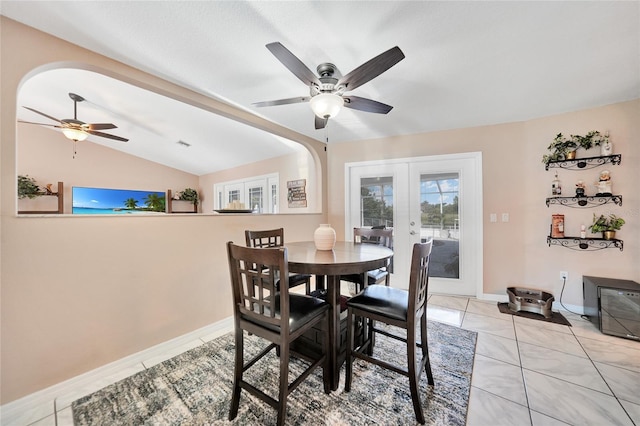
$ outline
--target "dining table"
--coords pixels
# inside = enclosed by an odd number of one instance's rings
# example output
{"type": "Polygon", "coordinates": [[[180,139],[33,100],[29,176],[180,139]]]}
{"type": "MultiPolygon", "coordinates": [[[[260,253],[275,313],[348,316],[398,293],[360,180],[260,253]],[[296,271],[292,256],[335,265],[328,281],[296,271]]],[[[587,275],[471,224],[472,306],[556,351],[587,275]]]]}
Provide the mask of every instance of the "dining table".
{"type": "Polygon", "coordinates": [[[330,340],[329,344],[330,376],[331,390],[337,390],[339,383],[339,375],[341,366],[344,361],[344,356],[339,356],[344,352],[346,343],[345,339],[341,339],[340,276],[351,274],[364,274],[372,270],[387,266],[393,254],[392,250],[384,246],[373,244],[366,244],[342,241],[337,241],[332,250],[317,250],[313,241],[288,242],[283,245],[287,248],[289,272],[316,275],[316,283],[322,283],[326,281],[326,299],[330,306],[329,317],[329,332],[330,340]]]}

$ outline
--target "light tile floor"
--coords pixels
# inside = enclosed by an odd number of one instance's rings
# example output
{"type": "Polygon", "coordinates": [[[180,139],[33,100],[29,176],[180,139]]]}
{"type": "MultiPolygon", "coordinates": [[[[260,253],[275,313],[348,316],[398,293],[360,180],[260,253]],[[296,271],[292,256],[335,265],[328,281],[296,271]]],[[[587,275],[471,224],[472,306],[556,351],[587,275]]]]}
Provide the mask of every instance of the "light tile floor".
{"type": "MultiPolygon", "coordinates": [[[[478,337],[467,421],[468,426],[530,425],[535,426],[570,425],[640,425],[640,342],[608,336],[601,333],[591,323],[572,313],[561,311],[571,323],[572,327],[548,323],[500,313],[495,302],[487,302],[465,297],[438,295],[430,295],[427,318],[478,332],[478,337]]],[[[81,389],[57,399],[57,419],[60,426],[73,425],[70,403],[80,397],[176,355],[179,351],[168,354],[165,358],[155,358],[126,371],[116,371],[110,379],[94,384],[93,389],[81,389]]],[[[52,403],[23,416],[15,425],[53,426],[55,422],[52,403]]],[[[185,346],[184,351],[218,336],[214,335],[185,346]]]]}

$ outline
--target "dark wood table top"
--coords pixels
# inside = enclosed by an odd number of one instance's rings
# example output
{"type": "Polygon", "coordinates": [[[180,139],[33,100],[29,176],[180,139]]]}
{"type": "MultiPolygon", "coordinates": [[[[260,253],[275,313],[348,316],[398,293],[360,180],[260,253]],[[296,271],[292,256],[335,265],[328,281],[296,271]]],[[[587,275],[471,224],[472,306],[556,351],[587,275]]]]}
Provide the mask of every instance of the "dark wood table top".
{"type": "Polygon", "coordinates": [[[289,268],[291,272],[321,275],[342,275],[366,272],[386,265],[387,260],[393,256],[393,250],[382,246],[371,244],[356,244],[352,242],[337,241],[333,250],[317,250],[312,240],[302,242],[284,243],[287,249],[289,268]]]}

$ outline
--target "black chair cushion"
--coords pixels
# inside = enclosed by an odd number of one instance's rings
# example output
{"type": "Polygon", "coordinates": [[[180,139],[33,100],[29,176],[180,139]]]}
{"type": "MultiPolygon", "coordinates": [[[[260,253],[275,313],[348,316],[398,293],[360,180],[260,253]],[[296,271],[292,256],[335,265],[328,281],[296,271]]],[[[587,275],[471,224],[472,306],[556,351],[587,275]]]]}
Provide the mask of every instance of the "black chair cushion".
{"type": "MultiPolygon", "coordinates": [[[[309,280],[310,280],[311,276],[310,274],[300,274],[290,273],[289,278],[289,287],[293,287],[305,283],[309,280]]],[[[279,289],[279,281],[277,285],[279,289]]]]}
{"type": "MultiPolygon", "coordinates": [[[[380,268],[372,271],[367,271],[368,280],[368,284],[372,285],[384,279],[388,275],[388,271],[384,268],[380,268]]],[[[362,274],[350,274],[341,276],[341,280],[362,284],[362,274]]]]}
{"type": "Polygon", "coordinates": [[[347,301],[347,306],[356,308],[390,318],[402,321],[407,321],[408,303],[408,291],[380,285],[374,285],[366,288],[360,293],[347,301]]]}
{"type": "MultiPolygon", "coordinates": [[[[289,320],[290,332],[293,332],[305,324],[329,309],[329,304],[325,301],[318,298],[300,294],[289,293],[289,320]]],[[[275,295],[276,316],[280,317],[280,292],[275,295]]],[[[258,325],[271,329],[273,331],[279,331],[279,327],[270,325],[262,322],[258,325]]],[[[254,322],[251,318],[245,316],[245,319],[254,322]]]]}
{"type": "MultiPolygon", "coordinates": [[[[307,280],[310,280],[311,276],[310,274],[298,274],[290,273],[289,278],[289,288],[290,288],[303,284],[307,282],[307,280]]],[[[280,281],[279,279],[276,283],[276,290],[280,291],[280,281]]]]}

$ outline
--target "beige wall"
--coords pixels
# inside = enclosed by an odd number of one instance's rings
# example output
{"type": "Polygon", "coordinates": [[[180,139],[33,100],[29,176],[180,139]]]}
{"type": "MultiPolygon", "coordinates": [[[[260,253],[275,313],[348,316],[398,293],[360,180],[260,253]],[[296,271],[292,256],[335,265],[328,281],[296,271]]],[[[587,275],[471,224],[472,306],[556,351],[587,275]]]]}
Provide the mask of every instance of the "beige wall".
{"type": "MultiPolygon", "coordinates": [[[[21,134],[44,131],[34,126],[29,130],[16,123],[17,95],[21,82],[34,73],[52,66],[75,66],[84,67],[226,116],[301,143],[310,149],[317,166],[317,193],[323,193],[322,169],[327,160],[323,144],[259,118],[24,26],[0,16],[1,125],[0,130],[0,247],[1,405],[93,369],[228,317],[231,299],[224,243],[229,240],[244,242],[244,229],[286,226],[289,241],[310,239],[317,225],[326,220],[322,214],[256,215],[239,216],[213,215],[180,215],[97,217],[52,216],[48,217],[16,217],[16,176],[18,172],[32,174],[44,183],[85,179],[80,169],[87,166],[101,171],[91,179],[98,186],[108,178],[120,179],[111,165],[98,161],[88,146],[79,145],[77,159],[71,160],[72,151],[68,144],[33,161],[59,161],[70,168],[56,173],[30,171],[16,165],[18,130],[21,134]]],[[[199,185],[193,176],[170,169],[164,178],[154,165],[146,165],[150,177],[136,177],[138,184],[164,190],[199,185]]],[[[140,165],[139,160],[130,159],[132,167],[140,165]]],[[[120,183],[128,187],[127,178],[121,177],[120,183]]],[[[326,205],[326,199],[318,202],[319,209],[326,205]]],[[[45,140],[57,143],[48,133],[45,140]]]]}
{"type": "MultiPolygon", "coordinates": [[[[565,302],[581,306],[580,274],[591,274],[640,280],[639,254],[640,228],[639,172],[640,102],[636,101],[519,123],[438,132],[353,143],[329,145],[326,159],[322,144],[189,91],[28,28],[2,17],[0,42],[1,66],[0,233],[2,404],[214,322],[231,315],[228,275],[223,242],[228,240],[243,241],[243,229],[286,226],[290,240],[310,239],[318,223],[328,220],[344,238],[344,162],[476,151],[483,152],[484,222],[484,293],[503,294],[507,285],[524,285],[550,289],[559,297],[558,270],[569,270],[570,278],[565,295],[565,302]],[[21,80],[40,66],[65,61],[92,65],[119,78],[245,121],[310,147],[313,158],[321,165],[327,163],[330,186],[326,186],[326,177],[318,180],[323,206],[327,206],[327,194],[332,194],[327,217],[320,214],[223,216],[205,215],[135,217],[16,217],[16,95],[21,80]],[[629,221],[619,235],[625,242],[625,251],[578,252],[546,245],[550,215],[556,211],[545,206],[553,174],[545,171],[540,159],[550,141],[557,132],[583,134],[592,129],[610,131],[615,151],[623,154],[622,166],[611,167],[615,191],[624,195],[623,207],[605,207],[597,210],[618,212],[629,221]],[[510,223],[488,223],[489,212],[510,212],[510,223]]],[[[589,219],[593,210],[565,210],[568,228],[589,219]]],[[[559,173],[567,189],[577,180],[569,171],[559,173]]],[[[209,177],[201,179],[200,186],[210,185],[209,177]]],[[[57,176],[43,176],[43,180],[57,180],[57,176]]]]}
{"type": "MultiPolygon", "coordinates": [[[[608,106],[517,123],[394,137],[385,139],[330,145],[328,163],[329,184],[328,191],[332,194],[328,220],[335,227],[340,239],[344,237],[344,181],[345,163],[352,162],[477,151],[482,151],[483,165],[484,294],[505,295],[508,286],[523,286],[543,289],[551,292],[559,299],[562,284],[558,271],[569,271],[569,277],[563,297],[564,304],[582,306],[581,275],[605,276],[640,281],[640,192],[637,185],[640,180],[640,100],[608,106]],[[548,208],[544,201],[549,195],[554,172],[545,170],[540,158],[556,134],[584,134],[591,130],[609,131],[614,145],[614,153],[622,153],[622,165],[606,166],[587,171],[559,170],[559,177],[564,182],[565,194],[574,194],[574,186],[579,178],[590,184],[596,181],[600,170],[610,169],[614,185],[614,193],[623,195],[623,206],[608,205],[590,209],[548,208]],[[624,250],[575,251],[559,247],[548,247],[546,243],[552,213],[565,213],[566,235],[579,235],[580,223],[591,224],[592,214],[610,212],[623,216],[628,222],[617,236],[624,241],[624,250]],[[510,213],[510,222],[489,223],[489,213],[510,213]]],[[[595,189],[591,186],[586,192],[593,194],[595,189]]]]}

